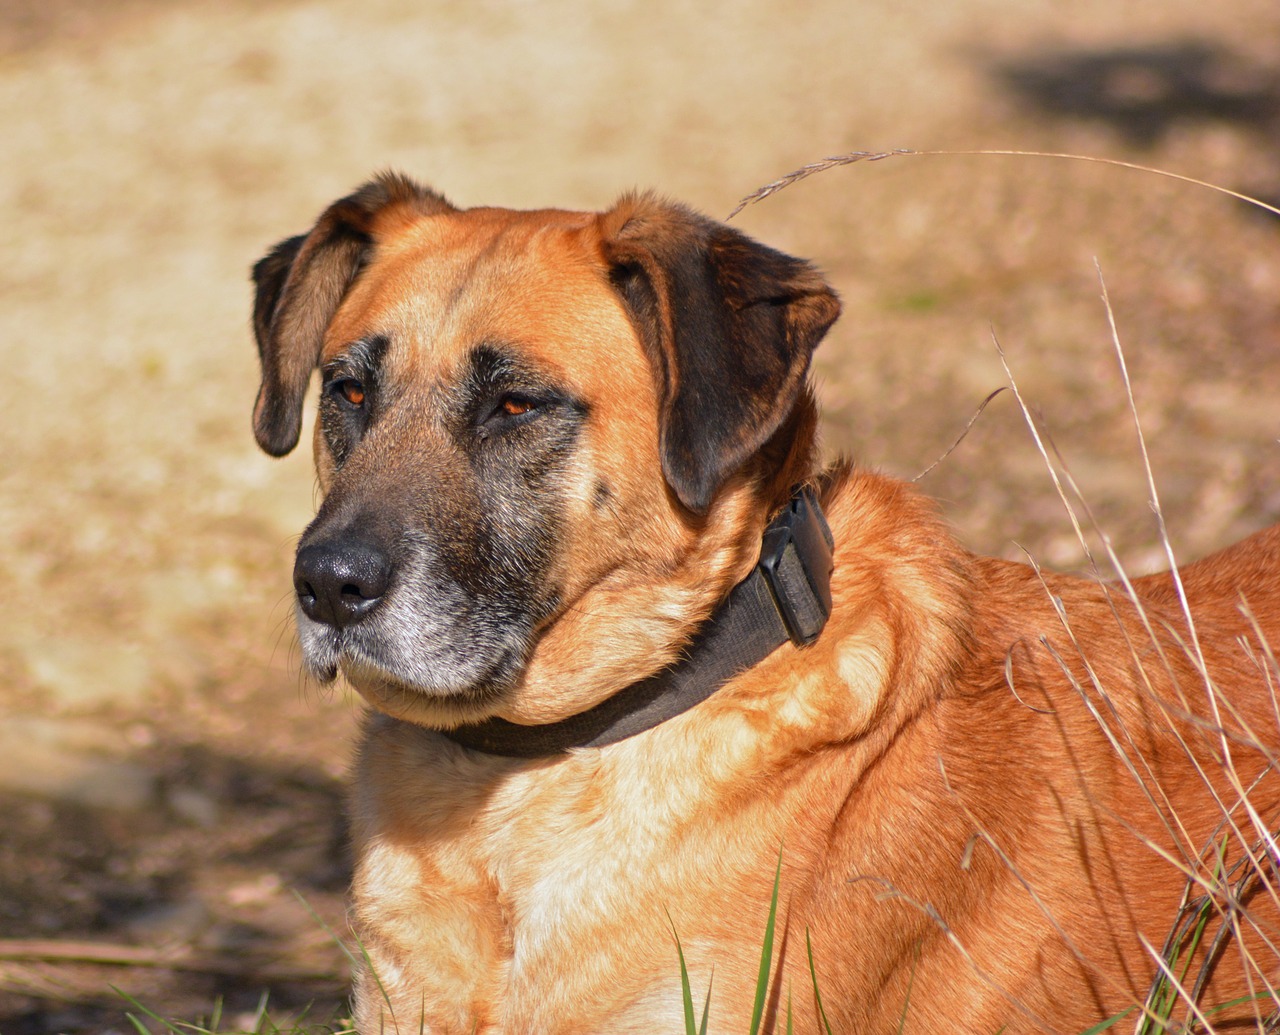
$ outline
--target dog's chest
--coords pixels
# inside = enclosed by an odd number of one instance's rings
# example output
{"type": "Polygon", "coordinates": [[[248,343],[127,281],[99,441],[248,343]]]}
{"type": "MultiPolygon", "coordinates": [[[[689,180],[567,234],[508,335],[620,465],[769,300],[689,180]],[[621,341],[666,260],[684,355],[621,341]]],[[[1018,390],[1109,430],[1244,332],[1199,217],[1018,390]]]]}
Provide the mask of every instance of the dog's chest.
{"type": "MultiPolygon", "coordinates": [[[[732,935],[707,920],[735,915],[731,903],[749,897],[739,884],[743,845],[717,808],[704,779],[638,766],[605,766],[596,758],[569,765],[459,764],[448,748],[418,755],[413,766],[395,751],[370,752],[361,780],[380,804],[361,834],[357,904],[376,968],[380,956],[405,969],[407,989],[455,969],[435,954],[443,924],[452,928],[451,944],[465,946],[467,970],[478,986],[467,996],[486,1003],[495,1031],[578,1030],[564,1019],[578,1016],[585,1032],[601,1017],[610,1017],[610,1031],[676,1030],[679,1022],[679,964],[671,932],[717,963],[717,981],[730,962],[732,935]],[[414,803],[413,815],[389,808],[376,789],[394,772],[396,801],[414,803]],[[715,864],[736,857],[737,866],[715,864]],[[398,926],[411,915],[413,927],[398,926]]],[[[766,875],[772,864],[762,838],[759,864],[744,868],[755,876],[766,875]]]]}
{"type": "Polygon", "coordinates": [[[707,920],[734,914],[730,902],[746,899],[730,850],[718,844],[721,833],[714,802],[701,787],[702,802],[691,809],[684,799],[694,789],[678,776],[656,774],[639,767],[628,771],[586,772],[558,786],[515,780],[494,798],[482,851],[509,922],[511,957],[504,963],[505,1015],[510,1031],[536,1030],[533,1020],[545,1016],[548,1031],[577,1013],[583,1020],[582,1031],[597,1031],[600,1017],[607,1017],[609,1032],[679,1030],[679,968],[672,932],[689,945],[696,943],[699,961],[719,961],[723,977],[733,972],[734,938],[707,920]]]}

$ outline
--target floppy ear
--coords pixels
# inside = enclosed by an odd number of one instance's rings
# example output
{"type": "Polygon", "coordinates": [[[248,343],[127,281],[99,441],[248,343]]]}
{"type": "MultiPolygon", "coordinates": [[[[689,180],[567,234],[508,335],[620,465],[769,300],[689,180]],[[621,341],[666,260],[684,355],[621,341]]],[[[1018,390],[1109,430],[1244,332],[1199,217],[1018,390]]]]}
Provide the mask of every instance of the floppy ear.
{"type": "Polygon", "coordinates": [[[790,415],[803,387],[812,351],[840,313],[839,300],[812,265],[759,244],[739,232],[681,207],[644,196],[624,199],[601,218],[602,246],[613,282],[654,365],[659,393],[660,452],[666,480],[687,509],[704,514],[722,482],[770,439],[790,415]]]}
{"type": "Polygon", "coordinates": [[[364,265],[375,242],[374,225],[378,215],[391,205],[406,204],[422,215],[452,209],[442,197],[396,174],[384,174],[329,207],[309,233],[282,241],[254,266],[252,275],[256,288],[253,323],[262,367],[262,381],[253,413],[254,434],[262,450],[279,457],[291,451],[299,440],[304,397],[311,373],[319,361],[325,331],[349,288],[364,265]]]}

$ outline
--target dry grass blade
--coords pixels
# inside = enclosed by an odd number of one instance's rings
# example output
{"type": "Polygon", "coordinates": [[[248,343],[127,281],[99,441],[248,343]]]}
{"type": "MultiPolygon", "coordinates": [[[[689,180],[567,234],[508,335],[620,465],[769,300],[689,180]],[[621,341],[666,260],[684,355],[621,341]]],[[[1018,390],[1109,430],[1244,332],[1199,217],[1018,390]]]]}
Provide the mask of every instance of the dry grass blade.
{"type": "MultiPolygon", "coordinates": [[[[1125,745],[1133,746],[1132,739],[1121,723],[1117,732],[1070,670],[1063,659],[1057,657],[1057,662],[1112,744],[1113,749],[1124,762],[1134,780],[1142,789],[1154,811],[1162,818],[1174,843],[1183,847],[1184,862],[1180,864],[1186,870],[1194,860],[1190,838],[1178,825],[1176,816],[1146,760],[1136,750],[1132,756],[1125,745]]],[[[998,339],[993,330],[992,339],[1022,414],[1094,575],[1103,586],[1114,613],[1115,607],[1074,506],[1063,483],[1065,477],[1076,497],[1083,502],[1083,497],[1065,470],[1060,474],[1028,405],[1020,390],[998,339]]],[[[1119,572],[1129,598],[1145,621],[1145,613],[1106,537],[1085,504],[1085,515],[1103,543],[1115,568],[1119,572]]],[[[1062,610],[1059,601],[1050,594],[1064,628],[1087,671],[1091,670],[1086,652],[1076,639],[1068,618],[1062,610]]],[[[1091,673],[1092,687],[1113,718],[1115,713],[1105,689],[1091,673]]],[[[1159,645],[1153,630],[1148,626],[1147,632],[1153,644],[1159,645]]],[[[1032,558],[1027,558],[1039,575],[1040,570],[1032,558]]],[[[1136,647],[1130,644],[1130,652],[1138,659],[1136,647]]],[[[1045,644],[1052,655],[1058,656],[1051,645],[1045,644]]],[[[1137,671],[1145,671],[1140,662],[1137,671]]]]}
{"type": "Polygon", "coordinates": [[[865,151],[850,152],[843,155],[829,157],[806,165],[760,188],[743,198],[726,218],[732,219],[749,205],[756,203],[809,176],[838,167],[866,161],[877,161],[897,155],[905,155],[919,153],[906,149],[879,152],[865,151]]]}
{"type": "MultiPolygon", "coordinates": [[[[1173,742],[1190,759],[1207,797],[1222,817],[1206,847],[1196,846],[1147,758],[1142,755],[1089,658],[1088,643],[1076,638],[1070,615],[1045,583],[1074,656],[1070,662],[1046,639],[1042,641],[1164,824],[1170,839],[1166,848],[1143,836],[1123,817],[1111,817],[1186,876],[1184,896],[1157,961],[1157,969],[1137,1022],[1136,1032],[1179,1031],[1213,1032],[1212,1021],[1220,1014],[1238,1025],[1240,1009],[1250,1013],[1258,1031],[1280,1028],[1280,1007],[1273,984],[1280,949],[1259,918],[1258,905],[1277,903],[1277,837],[1252,800],[1252,793],[1278,762],[1211,675],[1165,522],[1111,303],[1099,268],[1102,297],[1139,447],[1150,504],[1172,576],[1179,620],[1153,619],[1059,454],[1046,442],[993,335],[1006,375],[1089,564],[1122,629],[1121,608],[1132,610],[1145,634],[1135,642],[1124,635],[1146,698],[1173,734],[1173,742]],[[1230,958],[1240,967],[1249,994],[1226,1003],[1207,1000],[1212,974],[1230,958]],[[1100,540],[1118,582],[1103,577],[1085,530],[1086,523],[1100,540]],[[1183,736],[1200,732],[1214,747],[1202,757],[1183,736]],[[1208,714],[1200,719],[1188,696],[1204,699],[1208,714]],[[1156,682],[1167,684],[1175,700],[1156,692],[1156,682]],[[1257,763],[1262,771],[1243,775],[1240,767],[1257,763]],[[1077,515],[1076,500],[1083,509],[1085,522],[1077,515]]],[[[1237,644],[1260,674],[1260,688],[1271,696],[1271,711],[1280,727],[1279,672],[1271,646],[1243,600],[1239,609],[1250,622],[1256,642],[1241,636],[1237,644]]]]}
{"type": "Polygon", "coordinates": [[[989,393],[972,415],[959,435],[947,450],[942,453],[936,460],[911,480],[913,483],[921,480],[948,458],[963,441],[991,402],[1008,389],[1005,385],[989,393]]]}
{"type": "Polygon", "coordinates": [[[1252,196],[1191,176],[1123,160],[1067,153],[1031,151],[1008,149],[921,150],[900,148],[883,151],[855,151],[811,163],[761,187],[742,198],[726,219],[732,219],[745,208],[777,193],[794,183],[813,175],[851,164],[876,161],[894,157],[1012,157],[1063,160],[1099,164],[1128,169],[1175,180],[1208,189],[1254,206],[1280,217],[1280,208],[1252,196]]]}
{"type": "Polygon", "coordinates": [[[165,970],[226,976],[250,976],[272,980],[333,981],[333,970],[325,968],[311,969],[256,957],[189,953],[183,948],[165,950],[91,941],[43,939],[0,939],[0,963],[80,964],[165,970]]]}

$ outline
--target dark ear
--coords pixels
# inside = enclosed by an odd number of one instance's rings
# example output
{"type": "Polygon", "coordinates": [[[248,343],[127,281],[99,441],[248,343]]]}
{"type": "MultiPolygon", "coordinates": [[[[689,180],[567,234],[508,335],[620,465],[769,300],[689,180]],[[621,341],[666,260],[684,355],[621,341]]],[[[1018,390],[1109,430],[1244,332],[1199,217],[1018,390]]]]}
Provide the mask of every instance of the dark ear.
{"type": "Polygon", "coordinates": [[[626,198],[601,218],[603,248],[613,281],[654,364],[660,396],[660,447],[665,477],[683,504],[694,512],[705,513],[722,482],[772,437],[790,414],[802,390],[812,351],[840,313],[839,300],[812,265],[763,246],[737,231],[680,207],[647,197],[626,198]]]}
{"type": "Polygon", "coordinates": [[[279,457],[291,451],[299,439],[304,398],[311,372],[318,363],[326,329],[374,245],[376,217],[391,205],[405,204],[422,214],[452,209],[442,197],[398,175],[384,174],[327,208],[310,233],[282,241],[252,268],[256,290],[253,323],[262,366],[262,381],[253,414],[254,434],[263,451],[279,457]]]}

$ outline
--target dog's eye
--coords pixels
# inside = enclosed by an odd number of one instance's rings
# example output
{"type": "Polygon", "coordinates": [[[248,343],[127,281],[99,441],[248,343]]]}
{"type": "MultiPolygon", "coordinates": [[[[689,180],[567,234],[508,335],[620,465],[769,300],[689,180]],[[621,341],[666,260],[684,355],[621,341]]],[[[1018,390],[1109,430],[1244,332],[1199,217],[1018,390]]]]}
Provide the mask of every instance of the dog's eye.
{"type": "Polygon", "coordinates": [[[546,407],[547,403],[541,399],[518,393],[505,393],[492,400],[478,415],[477,430],[481,439],[486,439],[493,434],[502,434],[525,425],[546,407]]]}
{"type": "Polygon", "coordinates": [[[346,377],[334,383],[331,387],[331,391],[339,396],[349,405],[357,408],[363,405],[366,397],[366,393],[363,385],[360,381],[346,377]]]}
{"type": "Polygon", "coordinates": [[[507,391],[498,390],[486,398],[477,406],[473,417],[475,432],[482,441],[494,436],[521,435],[528,429],[543,422],[544,418],[559,411],[563,405],[563,399],[552,391],[535,387],[530,390],[507,391]]]}
{"type": "Polygon", "coordinates": [[[515,393],[502,394],[494,403],[483,423],[493,420],[501,422],[526,416],[540,409],[545,404],[540,400],[527,395],[515,393]]]}
{"type": "Polygon", "coordinates": [[[531,400],[517,396],[506,396],[499,402],[499,409],[508,416],[520,416],[535,408],[535,403],[531,400]]]}

